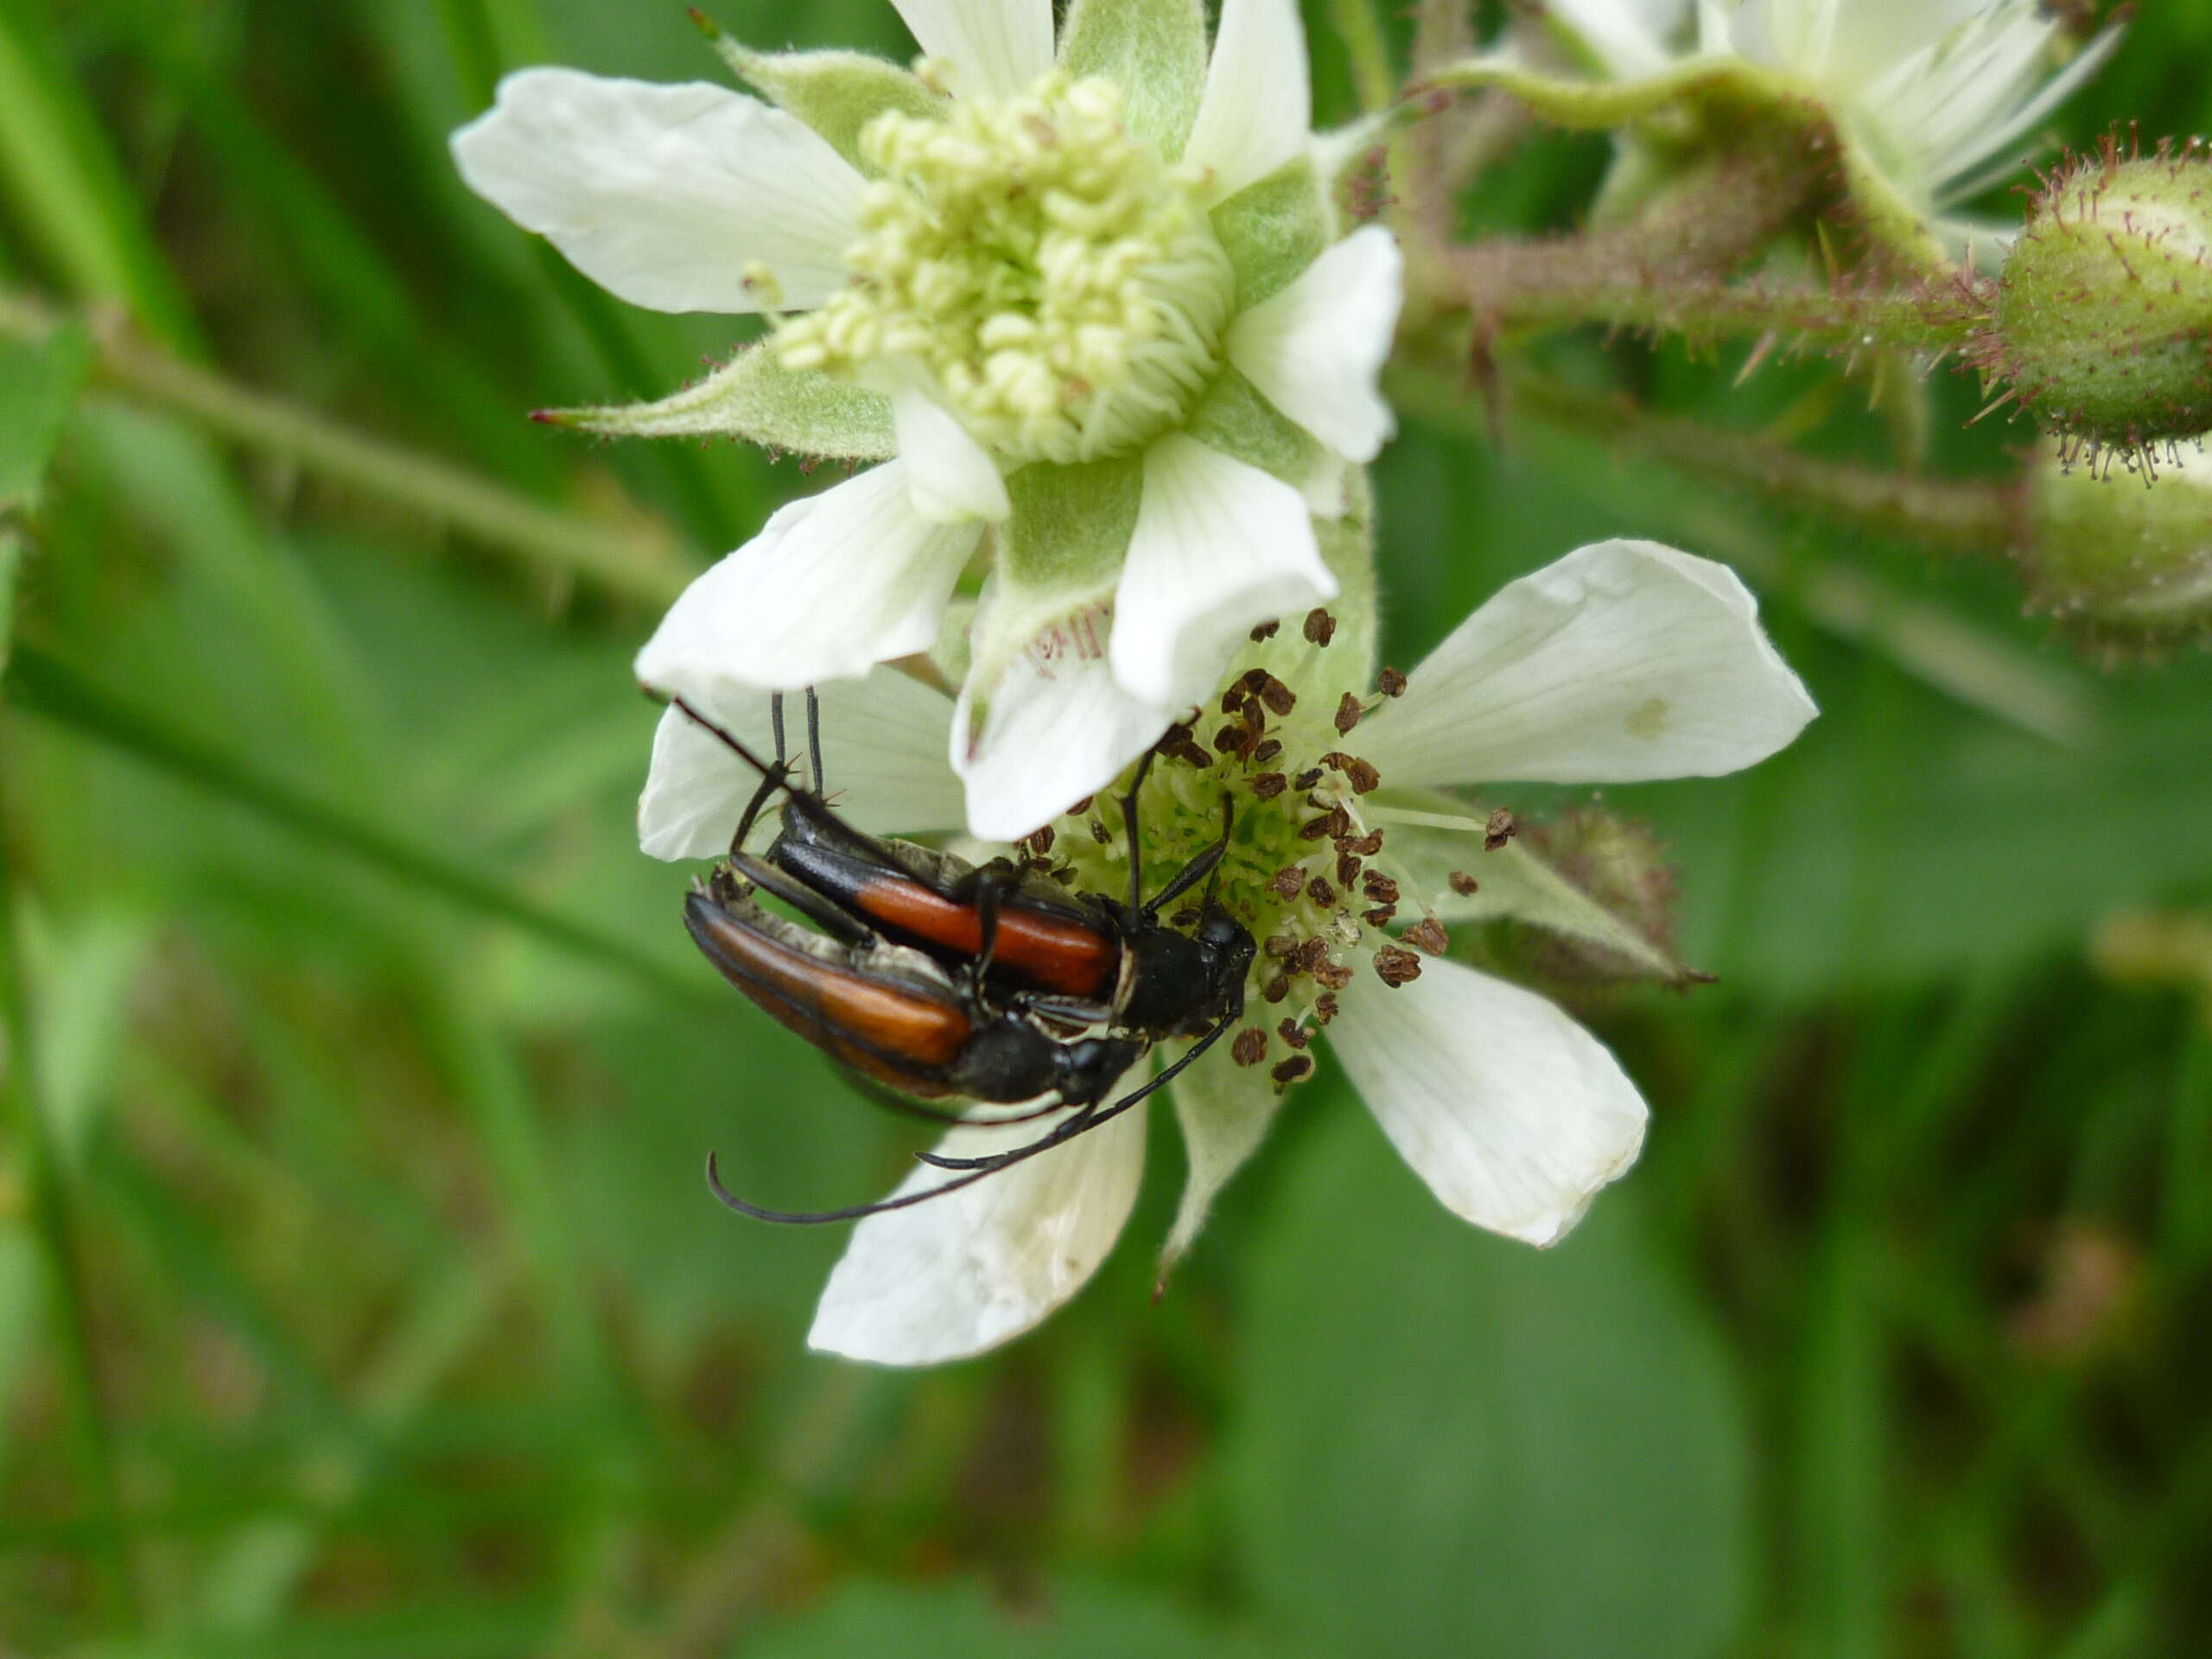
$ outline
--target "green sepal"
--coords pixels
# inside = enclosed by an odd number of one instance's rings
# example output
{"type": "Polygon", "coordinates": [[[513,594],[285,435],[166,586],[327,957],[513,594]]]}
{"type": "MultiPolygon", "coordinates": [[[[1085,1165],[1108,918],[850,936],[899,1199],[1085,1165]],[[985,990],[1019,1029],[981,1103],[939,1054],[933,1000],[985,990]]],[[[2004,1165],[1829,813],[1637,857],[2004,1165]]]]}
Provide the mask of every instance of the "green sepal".
{"type": "Polygon", "coordinates": [[[91,338],[82,328],[68,325],[35,340],[0,341],[0,516],[35,508],[46,472],[67,420],[90,372],[95,353],[91,338]]]}
{"type": "MultiPolygon", "coordinates": [[[[1598,947],[1646,977],[1677,986],[1707,979],[1618,912],[1592,898],[1517,839],[1487,852],[1479,834],[1390,823],[1387,830],[1389,850],[1417,879],[1440,919],[1447,923],[1512,920],[1598,947]],[[1472,875],[1479,885],[1472,894],[1459,894],[1449,883],[1454,871],[1472,875]]],[[[1472,818],[1480,814],[1462,800],[1427,791],[1398,792],[1389,790],[1370,798],[1382,807],[1405,806],[1472,818]]]]}
{"type": "Polygon", "coordinates": [[[1118,85],[1127,95],[1126,123],[1132,130],[1153,141],[1168,161],[1179,159],[1201,102],[1207,64],[1205,18],[1198,0],[1072,0],[1061,34],[1059,62],[1072,76],[1097,76],[1118,85]]]}
{"type": "Polygon", "coordinates": [[[1333,240],[1332,213],[1312,158],[1301,155],[1215,207],[1210,218],[1217,240],[1229,257],[1236,277],[1236,308],[1241,310],[1258,304],[1291,284],[1333,240]]]}
{"type": "Polygon", "coordinates": [[[1280,413],[1244,375],[1233,367],[1226,368],[1187,417],[1184,429],[1187,435],[1217,450],[1304,491],[1330,461],[1323,445],[1280,413]]]}
{"type": "Polygon", "coordinates": [[[674,437],[727,436],[798,454],[837,460],[873,461],[887,459],[897,454],[890,399],[811,370],[787,371],[767,345],[747,347],[729,365],[671,397],[647,404],[541,412],[535,417],[547,423],[613,436],[674,437]]]}
{"type": "Polygon", "coordinates": [[[943,119],[948,103],[905,67],[864,54],[839,50],[772,54],[754,51],[726,36],[718,36],[714,43],[735,73],[779,106],[807,124],[866,177],[878,176],[861,155],[861,133],[869,121],[889,111],[931,120],[943,119]]]}
{"type": "Polygon", "coordinates": [[[1136,523],[1142,487],[1141,460],[1128,458],[1070,466],[1039,461],[1010,474],[1006,481],[1013,511],[995,530],[997,553],[971,638],[972,664],[968,683],[982,687],[995,684],[1012,662],[1047,629],[1090,607],[1105,605],[1112,599],[1136,523]]]}

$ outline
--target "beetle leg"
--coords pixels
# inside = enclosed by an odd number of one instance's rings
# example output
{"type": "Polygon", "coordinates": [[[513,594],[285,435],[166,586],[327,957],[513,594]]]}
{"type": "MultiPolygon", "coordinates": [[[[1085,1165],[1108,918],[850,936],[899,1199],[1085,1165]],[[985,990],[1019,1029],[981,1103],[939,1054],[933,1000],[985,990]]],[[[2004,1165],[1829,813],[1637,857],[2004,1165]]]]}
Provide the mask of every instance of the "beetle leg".
{"type": "Polygon", "coordinates": [[[1206,899],[1211,900],[1214,880],[1217,880],[1220,866],[1230,842],[1230,832],[1233,826],[1233,804],[1228,796],[1224,797],[1224,829],[1220,838],[1191,859],[1154,899],[1143,908],[1142,915],[1147,919],[1155,917],[1162,908],[1186,892],[1202,878],[1210,879],[1206,899]]]}
{"type": "MultiPolygon", "coordinates": [[[[810,765],[813,792],[818,798],[824,792],[819,702],[815,687],[810,683],[805,689],[806,713],[810,765]]],[[[779,746],[779,760],[782,758],[779,746]]]]}
{"type": "Polygon", "coordinates": [[[1148,748],[1140,760],[1129,790],[1122,799],[1122,804],[1128,855],[1130,890],[1128,914],[1133,920],[1144,913],[1142,899],[1141,856],[1138,836],[1137,804],[1140,791],[1158,751],[1148,748]]]}

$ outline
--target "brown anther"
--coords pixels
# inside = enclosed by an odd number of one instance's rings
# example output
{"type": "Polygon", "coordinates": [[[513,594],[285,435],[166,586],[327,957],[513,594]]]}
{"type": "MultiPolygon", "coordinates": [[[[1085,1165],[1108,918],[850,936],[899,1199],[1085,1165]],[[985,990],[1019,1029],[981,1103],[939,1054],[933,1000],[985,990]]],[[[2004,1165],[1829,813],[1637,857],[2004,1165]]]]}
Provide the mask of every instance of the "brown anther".
{"type": "Polygon", "coordinates": [[[1237,712],[1243,702],[1243,694],[1239,687],[1233,685],[1222,694],[1219,703],[1220,712],[1225,715],[1231,715],[1237,712]]]}
{"type": "Polygon", "coordinates": [[[1193,928],[1200,918],[1201,912],[1195,906],[1186,906],[1173,913],[1170,918],[1171,925],[1178,928],[1193,928]]]}
{"type": "Polygon", "coordinates": [[[1294,1054],[1271,1068],[1270,1076],[1278,1085],[1287,1086],[1301,1080],[1311,1074],[1315,1069],[1313,1059],[1308,1055],[1294,1054]]]}
{"type": "Polygon", "coordinates": [[[1048,823],[1034,831],[1026,843],[1036,856],[1041,858],[1049,853],[1057,838],[1056,830],[1048,823]]]}
{"type": "Polygon", "coordinates": [[[1307,614],[1303,623],[1303,635],[1308,643],[1325,647],[1332,641],[1338,624],[1332,615],[1325,609],[1317,607],[1307,614]]]}
{"type": "Polygon", "coordinates": [[[1093,804],[1095,797],[1086,796],[1067,809],[1066,817],[1078,817],[1089,811],[1093,804]]]}
{"type": "Polygon", "coordinates": [[[1378,829],[1362,837],[1343,841],[1340,849],[1351,852],[1370,859],[1380,853],[1384,843],[1384,832],[1378,829]]]}
{"type": "Polygon", "coordinates": [[[1266,1058],[1269,1046],[1268,1033],[1260,1027],[1247,1027],[1239,1031],[1233,1040],[1230,1052],[1233,1059],[1239,1066],[1250,1067],[1259,1064],[1266,1058]]]}
{"type": "Polygon", "coordinates": [[[1159,747],[1160,753],[1167,757],[1182,760],[1197,769],[1205,770],[1213,766],[1213,759],[1186,734],[1173,742],[1164,740],[1159,747]]]}
{"type": "Polygon", "coordinates": [[[1295,971],[1312,975],[1328,963],[1329,953],[1326,941],[1317,937],[1308,938],[1302,944],[1291,965],[1295,971]]]}
{"type": "Polygon", "coordinates": [[[1325,992],[1316,999],[1313,1010],[1316,1023],[1325,1027],[1339,1013],[1339,1003],[1333,994],[1325,992]]]}
{"type": "Polygon", "coordinates": [[[1094,819],[1090,821],[1089,829],[1093,840],[1100,845],[1110,844],[1114,837],[1103,821],[1094,819]]]}
{"type": "Polygon", "coordinates": [[[1333,720],[1335,728],[1340,735],[1348,734],[1357,724],[1363,712],[1363,709],[1359,698],[1348,691],[1342,697],[1333,720]]]}
{"type": "Polygon", "coordinates": [[[1071,886],[1076,879],[1076,873],[1072,866],[1065,864],[1046,872],[1055,883],[1063,886],[1071,886]]]}
{"type": "Polygon", "coordinates": [[[1265,669],[1253,668],[1242,676],[1236,683],[1244,693],[1259,694],[1272,677],[1265,669]]]}
{"type": "Polygon", "coordinates": [[[1354,976],[1352,968],[1332,960],[1322,963],[1313,971],[1313,977],[1319,983],[1331,990],[1340,990],[1350,985],[1354,976]]]}
{"type": "Polygon", "coordinates": [[[1213,741],[1215,749],[1223,754],[1234,753],[1250,741],[1250,734],[1249,728],[1241,725],[1231,724],[1223,726],[1216,734],[1213,741]]]}
{"type": "Polygon", "coordinates": [[[1428,916],[1405,930],[1402,938],[1408,943],[1431,955],[1442,955],[1448,950],[1449,939],[1446,930],[1435,917],[1428,916]]]}
{"type": "Polygon", "coordinates": [[[1260,643],[1274,637],[1280,631],[1280,620],[1272,620],[1255,626],[1250,632],[1249,638],[1254,643],[1260,643]]]}
{"type": "Polygon", "coordinates": [[[1371,792],[1380,785],[1382,780],[1379,772],[1370,762],[1353,756],[1343,770],[1347,780],[1356,793],[1363,795],[1371,792]]]}
{"type": "Polygon", "coordinates": [[[1361,861],[1351,852],[1339,851],[1335,870],[1338,885],[1348,890],[1351,889],[1359,879],[1363,868],[1361,861]]]}
{"type": "Polygon", "coordinates": [[[1394,668],[1385,666],[1378,672],[1377,687],[1385,696],[1395,698],[1402,696],[1407,689],[1408,678],[1404,674],[1394,668]]]}
{"type": "Polygon", "coordinates": [[[1270,879],[1269,887],[1276,897],[1286,902],[1294,899],[1303,887],[1305,875],[1301,867],[1294,865],[1283,867],[1270,879]]]}
{"type": "Polygon", "coordinates": [[[1338,902],[1338,893],[1324,876],[1315,875],[1306,884],[1306,892],[1315,904],[1325,908],[1333,908],[1338,902]]]}
{"type": "Polygon", "coordinates": [[[1265,765],[1271,763],[1282,753],[1282,744],[1278,741],[1271,738],[1264,741],[1256,747],[1250,758],[1257,764],[1265,765]]]}
{"type": "Polygon", "coordinates": [[[1421,971],[1421,959],[1414,952],[1393,945],[1378,946],[1373,956],[1374,968],[1385,984],[1396,988],[1419,977],[1421,971]]]}
{"type": "Polygon", "coordinates": [[[1294,1049],[1301,1051],[1306,1048],[1311,1039],[1310,1035],[1298,1020],[1285,1017],[1277,1027],[1277,1033],[1285,1044],[1294,1049]]]}
{"type": "Polygon", "coordinates": [[[1268,709],[1279,717],[1286,716],[1294,709],[1297,702],[1296,696],[1286,683],[1269,676],[1263,684],[1257,689],[1257,694],[1268,709]]]}
{"type": "Polygon", "coordinates": [[[1287,977],[1279,976],[1263,983],[1262,990],[1262,998],[1270,1004],[1280,1004],[1287,995],[1290,989],[1290,982],[1287,977]]]}
{"type": "Polygon", "coordinates": [[[1272,800],[1281,795],[1288,786],[1288,779],[1281,772],[1261,773],[1250,779],[1250,787],[1254,796],[1262,800],[1272,800]]]}
{"type": "Polygon", "coordinates": [[[1498,850],[1517,834],[1517,825],[1513,814],[1509,809],[1501,807],[1491,810],[1485,825],[1484,850],[1491,853],[1498,850]]]}
{"type": "Polygon", "coordinates": [[[1327,837],[1332,833],[1333,814],[1326,814],[1306,822],[1300,827],[1299,834],[1302,839],[1308,841],[1319,841],[1327,837]]]}
{"type": "Polygon", "coordinates": [[[1262,945],[1263,953],[1270,958],[1279,960],[1287,958],[1298,948],[1299,941],[1289,934],[1277,934],[1267,937],[1262,945]]]}
{"type": "Polygon", "coordinates": [[[1310,791],[1320,781],[1323,775],[1322,768],[1316,767],[1300,773],[1294,780],[1294,787],[1302,791],[1310,791]]]}
{"type": "Polygon", "coordinates": [[[1396,914],[1396,907],[1393,905],[1382,905],[1363,912],[1363,919],[1369,925],[1378,929],[1386,927],[1394,920],[1396,914]]]}
{"type": "Polygon", "coordinates": [[[1363,891],[1369,899],[1378,904],[1393,905],[1398,902],[1401,895],[1399,886],[1394,880],[1378,870],[1366,871],[1363,880],[1363,891]]]}
{"type": "Polygon", "coordinates": [[[1478,891],[1479,883],[1476,878],[1464,872],[1453,871],[1447,874],[1447,883],[1453,892],[1461,896],[1471,896],[1478,891]]]}

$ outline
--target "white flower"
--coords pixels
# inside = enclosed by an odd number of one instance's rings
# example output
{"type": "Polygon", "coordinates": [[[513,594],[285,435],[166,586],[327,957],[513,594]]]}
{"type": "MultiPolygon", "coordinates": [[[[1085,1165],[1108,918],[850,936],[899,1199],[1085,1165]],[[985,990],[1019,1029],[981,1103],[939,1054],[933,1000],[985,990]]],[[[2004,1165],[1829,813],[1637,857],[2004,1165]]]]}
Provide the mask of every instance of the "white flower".
{"type": "Polygon", "coordinates": [[[657,404],[568,417],[602,432],[736,435],[810,455],[883,463],[785,509],[682,596],[637,661],[642,681],[696,699],[732,685],[790,690],[931,648],[961,575],[988,558],[958,718],[946,739],[978,835],[1019,836],[1108,780],[1218,680],[1230,652],[1254,621],[1337,595],[1312,522],[1344,511],[1346,467],[1370,461],[1392,429],[1376,384],[1400,306],[1400,255],[1379,226],[1344,234],[1313,156],[1305,43],[1294,0],[1226,0],[1211,56],[1199,0],[1075,7],[1056,43],[1052,0],[896,0],[925,54],[915,73],[854,54],[724,54],[770,103],[707,85],[659,86],[548,68],[509,76],[493,110],[454,136],[454,155],[469,185],[621,298],[659,310],[769,314],[769,337],[701,385],[657,404]]]}
{"type": "Polygon", "coordinates": [[[1689,0],[1549,0],[1550,13],[1573,31],[1610,74],[1624,80],[1654,76],[1679,61],[1738,60],[1777,73],[1810,94],[1840,119],[1884,177],[1924,219],[1987,186],[1993,163],[2007,171],[2017,162],[2012,150],[2103,62],[2119,37],[2110,29],[2053,73],[2054,50],[2063,26],[2032,0],[1697,0],[1693,31],[1689,0]]]}
{"type": "MultiPolygon", "coordinates": [[[[1190,1175],[1166,1255],[1188,1248],[1217,1190],[1264,1136],[1284,1087],[1311,1071],[1310,1043],[1325,1033],[1386,1135],[1445,1205],[1475,1224],[1540,1246],[1554,1243],[1638,1154],[1647,1113],[1638,1093],[1603,1046],[1543,998],[1457,963],[1402,949],[1382,930],[1414,922],[1414,938],[1433,947],[1442,921],[1503,914],[1585,937],[1666,971],[1672,960],[1516,846],[1484,851],[1485,821],[1439,791],[1478,781],[1616,782],[1731,772],[1779,750],[1814,716],[1814,704],[1760,630],[1754,600],[1726,569],[1650,543],[1616,541],[1586,548],[1506,588],[1459,626],[1413,674],[1372,699],[1373,645],[1316,615],[1240,652],[1220,733],[1172,732],[1145,786],[1140,831],[1150,879],[1157,882],[1218,833],[1224,792],[1234,796],[1237,833],[1222,866],[1218,899],[1263,942],[1242,1029],[1168,1084],[1187,1148],[1190,1175]]],[[[972,1355],[1027,1330],[1078,1289],[1111,1247],[1135,1200],[1147,1128],[1135,1111],[948,1196],[862,1220],[826,1291],[810,1339],[816,1347],[879,1363],[916,1365],[972,1355]]],[[[948,777],[929,778],[915,756],[953,717],[944,697],[884,670],[823,690],[827,785],[863,827],[916,834],[957,829],[960,803],[948,777]]],[[[715,740],[674,709],[664,719],[640,813],[645,849],[669,859],[718,855],[757,780],[715,740]]],[[[1121,891],[1128,849],[1103,803],[1058,827],[1054,848],[1087,891],[1121,891]]],[[[938,1149],[950,1157],[1002,1151],[1050,1130],[1065,1114],[1027,1125],[957,1128],[938,1149]]],[[[705,712],[757,742],[766,741],[766,700],[723,691],[705,712]]],[[[944,1171],[922,1166],[899,1188],[903,1195],[946,1183],[944,1171]]]]}

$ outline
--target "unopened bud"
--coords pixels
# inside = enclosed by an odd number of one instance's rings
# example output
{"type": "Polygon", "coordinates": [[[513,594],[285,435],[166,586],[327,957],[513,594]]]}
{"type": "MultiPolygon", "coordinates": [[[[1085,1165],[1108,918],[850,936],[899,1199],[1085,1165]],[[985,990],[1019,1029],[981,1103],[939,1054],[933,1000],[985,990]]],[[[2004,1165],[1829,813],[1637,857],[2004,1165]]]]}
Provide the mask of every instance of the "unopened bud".
{"type": "Polygon", "coordinates": [[[2153,469],[2145,457],[2126,472],[2066,462],[2056,444],[2048,443],[2030,476],[2028,543],[2022,551],[2031,581],[2032,601],[2092,645],[2107,651],[2148,650],[2212,631],[2212,456],[2188,453],[2153,469]]]}
{"type": "Polygon", "coordinates": [[[2125,158],[2109,139],[2099,156],[2078,158],[2056,171],[2031,206],[2028,221],[2005,259],[1993,327],[1975,348],[1981,367],[2054,432],[2094,449],[2112,446],[2128,450],[2212,429],[2212,164],[2198,144],[2125,158]]]}

